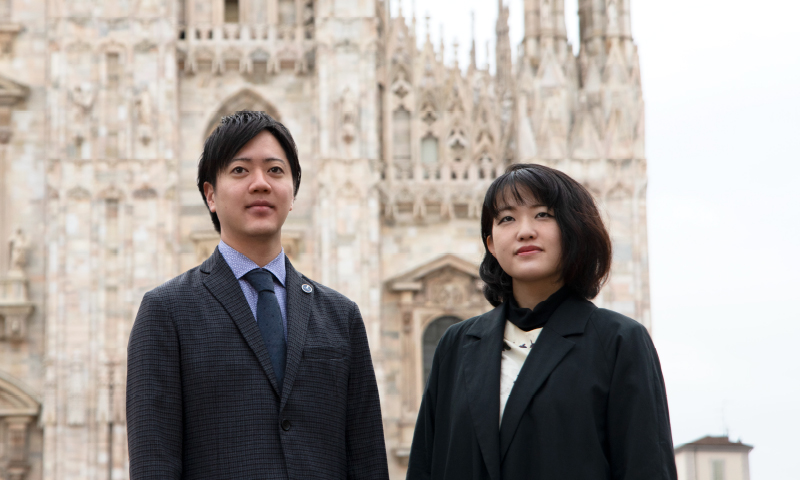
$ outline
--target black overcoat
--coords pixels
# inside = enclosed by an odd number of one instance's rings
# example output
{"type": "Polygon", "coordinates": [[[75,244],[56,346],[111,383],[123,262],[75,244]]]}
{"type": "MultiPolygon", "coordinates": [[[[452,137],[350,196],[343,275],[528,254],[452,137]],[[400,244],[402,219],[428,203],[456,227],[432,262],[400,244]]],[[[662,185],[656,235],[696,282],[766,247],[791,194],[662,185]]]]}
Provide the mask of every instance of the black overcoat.
{"type": "Polygon", "coordinates": [[[145,294],[132,330],[128,350],[127,413],[131,479],[221,479],[388,479],[388,473],[378,392],[363,322],[356,304],[334,291],[305,278],[286,261],[288,335],[286,371],[280,397],[267,349],[237,279],[217,249],[205,263],[145,294]]]}
{"type": "Polygon", "coordinates": [[[505,320],[502,306],[448,328],[438,345],[416,425],[409,462],[407,479],[466,480],[526,480],[676,480],[676,473],[665,389],[658,358],[649,334],[640,323],[614,312],[598,308],[590,302],[573,296],[564,301],[551,316],[522,367],[507,403],[500,426],[499,417],[500,364],[505,320]]]}

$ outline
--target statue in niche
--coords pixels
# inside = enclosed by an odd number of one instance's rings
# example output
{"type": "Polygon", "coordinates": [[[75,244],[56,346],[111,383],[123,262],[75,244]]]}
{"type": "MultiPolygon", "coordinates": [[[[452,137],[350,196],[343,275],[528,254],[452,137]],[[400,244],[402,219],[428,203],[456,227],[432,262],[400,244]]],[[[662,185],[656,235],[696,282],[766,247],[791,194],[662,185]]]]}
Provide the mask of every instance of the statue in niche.
{"type": "Polygon", "coordinates": [[[78,143],[82,143],[88,136],[90,116],[91,111],[95,97],[95,90],[92,84],[88,82],[84,82],[75,85],[70,89],[69,94],[73,104],[72,113],[72,117],[73,139],[78,143]]]}
{"type": "Polygon", "coordinates": [[[348,145],[354,142],[357,135],[357,123],[358,107],[354,99],[353,94],[348,86],[342,94],[341,107],[341,114],[342,136],[343,141],[348,145]]]}
{"type": "Polygon", "coordinates": [[[137,131],[139,140],[146,146],[150,141],[152,137],[151,127],[152,117],[152,105],[149,92],[146,88],[140,94],[136,101],[136,109],[137,131]]]}
{"type": "Polygon", "coordinates": [[[21,228],[18,228],[15,233],[11,236],[9,240],[10,260],[9,273],[13,275],[20,276],[24,276],[24,268],[27,262],[27,254],[29,247],[29,240],[21,228]]]}

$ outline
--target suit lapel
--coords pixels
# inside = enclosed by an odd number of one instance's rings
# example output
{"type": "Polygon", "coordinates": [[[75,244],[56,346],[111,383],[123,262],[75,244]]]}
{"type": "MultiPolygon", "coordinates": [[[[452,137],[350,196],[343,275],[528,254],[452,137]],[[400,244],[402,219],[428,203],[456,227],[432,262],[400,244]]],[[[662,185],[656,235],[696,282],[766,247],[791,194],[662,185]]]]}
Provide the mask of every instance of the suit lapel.
{"type": "Polygon", "coordinates": [[[508,399],[504,412],[500,430],[500,458],[502,463],[509,448],[523,415],[534,396],[557,366],[574,346],[574,342],[563,337],[570,335],[582,334],[589,317],[596,308],[592,303],[572,295],[564,301],[553,314],[539,336],[533,348],[521,369],[508,399]]]}
{"type": "Polygon", "coordinates": [[[258,326],[237,279],[217,248],[212,255],[201,267],[201,271],[207,274],[203,284],[224,308],[235,324],[260,363],[277,395],[279,391],[269,356],[258,326]]]}
{"type": "Polygon", "coordinates": [[[302,290],[303,278],[293,267],[287,257],[286,262],[287,323],[288,327],[287,360],[281,402],[281,409],[283,408],[291,392],[301,362],[303,349],[305,341],[311,307],[314,297],[317,293],[315,288],[309,294],[302,290]]]}
{"type": "Polygon", "coordinates": [[[463,347],[463,362],[468,401],[476,435],[490,479],[500,480],[499,426],[499,402],[500,364],[504,324],[503,309],[501,305],[480,317],[466,333],[469,338],[463,347]]]}

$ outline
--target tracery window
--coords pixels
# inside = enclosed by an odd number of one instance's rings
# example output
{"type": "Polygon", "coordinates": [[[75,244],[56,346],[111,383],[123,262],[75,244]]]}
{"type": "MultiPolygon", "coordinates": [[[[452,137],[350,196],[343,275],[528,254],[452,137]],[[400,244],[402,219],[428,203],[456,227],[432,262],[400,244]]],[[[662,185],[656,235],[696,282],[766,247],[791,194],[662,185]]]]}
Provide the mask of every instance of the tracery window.
{"type": "Polygon", "coordinates": [[[439,142],[437,138],[431,135],[428,135],[421,140],[421,162],[425,172],[425,179],[432,177],[438,178],[439,176],[438,168],[439,162],[439,142]]]}
{"type": "Polygon", "coordinates": [[[461,321],[459,318],[452,316],[445,316],[437,319],[430,323],[425,330],[423,336],[423,383],[427,383],[428,378],[430,374],[432,366],[433,358],[436,348],[442,336],[449,327],[461,321]]]}

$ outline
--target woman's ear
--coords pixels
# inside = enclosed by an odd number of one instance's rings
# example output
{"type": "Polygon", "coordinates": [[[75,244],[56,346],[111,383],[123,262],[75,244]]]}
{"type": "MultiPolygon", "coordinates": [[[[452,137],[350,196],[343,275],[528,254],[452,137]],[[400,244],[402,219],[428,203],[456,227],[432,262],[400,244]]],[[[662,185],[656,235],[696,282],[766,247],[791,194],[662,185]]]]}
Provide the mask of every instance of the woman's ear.
{"type": "Polygon", "coordinates": [[[495,251],[493,243],[493,239],[491,235],[487,237],[486,242],[487,248],[492,255],[493,256],[495,256],[495,251]]]}

